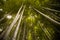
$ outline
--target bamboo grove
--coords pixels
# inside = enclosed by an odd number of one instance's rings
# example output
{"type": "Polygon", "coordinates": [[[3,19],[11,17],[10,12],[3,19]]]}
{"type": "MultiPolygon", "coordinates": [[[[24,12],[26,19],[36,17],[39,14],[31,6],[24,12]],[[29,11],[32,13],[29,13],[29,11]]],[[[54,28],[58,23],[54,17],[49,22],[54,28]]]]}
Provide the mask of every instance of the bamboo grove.
{"type": "Polygon", "coordinates": [[[0,40],[59,40],[60,38],[60,1],[58,0],[0,0],[0,40]]]}

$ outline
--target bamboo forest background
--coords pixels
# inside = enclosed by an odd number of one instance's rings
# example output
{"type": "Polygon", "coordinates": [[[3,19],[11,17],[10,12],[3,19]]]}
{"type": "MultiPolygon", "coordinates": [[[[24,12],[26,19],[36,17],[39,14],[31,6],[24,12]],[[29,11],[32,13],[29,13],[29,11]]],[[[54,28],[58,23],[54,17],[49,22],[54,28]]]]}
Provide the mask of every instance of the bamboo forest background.
{"type": "Polygon", "coordinates": [[[60,1],[58,0],[0,0],[0,40],[60,40],[60,1]]]}

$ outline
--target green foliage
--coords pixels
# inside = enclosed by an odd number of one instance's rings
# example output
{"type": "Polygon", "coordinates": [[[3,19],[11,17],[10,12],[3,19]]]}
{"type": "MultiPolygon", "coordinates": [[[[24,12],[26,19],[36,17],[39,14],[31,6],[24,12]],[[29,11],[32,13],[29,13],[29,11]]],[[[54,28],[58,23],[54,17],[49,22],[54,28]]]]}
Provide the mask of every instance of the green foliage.
{"type": "MultiPolygon", "coordinates": [[[[12,21],[13,21],[20,7],[23,4],[23,5],[26,5],[26,7],[22,18],[22,20],[20,24],[20,27],[18,32],[16,40],[22,40],[23,38],[27,40],[53,40],[55,37],[56,34],[55,33],[57,31],[57,29],[55,29],[55,27],[57,28],[54,23],[54,24],[44,17],[44,16],[41,15],[39,13],[32,9],[35,8],[42,12],[48,16],[52,18],[55,20],[55,17],[50,15],[50,13],[54,13],[54,15],[57,15],[58,16],[58,12],[52,12],[52,11],[48,11],[42,8],[43,7],[53,8],[52,6],[49,6],[50,4],[53,4],[53,3],[55,4],[58,3],[59,4],[58,2],[56,2],[56,0],[54,1],[54,0],[7,0],[5,2],[3,0],[0,0],[0,4],[1,5],[0,8],[2,8],[3,9],[3,11],[0,11],[0,19],[3,18],[6,15],[8,14],[8,15],[11,15],[12,17],[11,19],[8,19],[7,16],[2,21],[0,21],[0,23],[1,24],[0,27],[2,29],[3,29],[2,32],[0,32],[1,34],[7,28],[7,26],[9,27],[9,25],[12,23],[12,21]],[[25,34],[24,34],[24,29],[25,29],[25,34]],[[30,6],[34,8],[30,8],[30,6]],[[57,14],[55,14],[55,13],[57,13],[57,14]],[[25,27],[27,27],[25,28],[25,27]],[[20,31],[21,31],[21,32],[20,31]],[[25,36],[24,36],[25,35],[25,36]]],[[[18,21],[16,23],[12,29],[7,39],[7,40],[11,40],[13,38],[13,35],[17,26],[18,21]]],[[[58,21],[59,19],[58,18],[56,19],[58,21]]],[[[21,10],[21,11],[23,11],[21,10]]],[[[18,20],[20,20],[18,19],[18,20]]],[[[22,8],[23,9],[23,8],[22,8]]],[[[21,13],[20,13],[21,14],[21,13]]],[[[59,26],[58,26],[59,27],[59,26]]],[[[8,29],[9,30],[9,29],[8,29]]]]}

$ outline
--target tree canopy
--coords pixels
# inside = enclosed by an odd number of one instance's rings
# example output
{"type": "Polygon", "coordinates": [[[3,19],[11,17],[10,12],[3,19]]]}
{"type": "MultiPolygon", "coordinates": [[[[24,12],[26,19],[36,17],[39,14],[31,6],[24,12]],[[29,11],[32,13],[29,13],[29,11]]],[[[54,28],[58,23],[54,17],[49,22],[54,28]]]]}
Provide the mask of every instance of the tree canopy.
{"type": "Polygon", "coordinates": [[[0,0],[0,40],[59,40],[60,38],[60,10],[59,7],[60,9],[60,4],[59,0],[0,0]]]}

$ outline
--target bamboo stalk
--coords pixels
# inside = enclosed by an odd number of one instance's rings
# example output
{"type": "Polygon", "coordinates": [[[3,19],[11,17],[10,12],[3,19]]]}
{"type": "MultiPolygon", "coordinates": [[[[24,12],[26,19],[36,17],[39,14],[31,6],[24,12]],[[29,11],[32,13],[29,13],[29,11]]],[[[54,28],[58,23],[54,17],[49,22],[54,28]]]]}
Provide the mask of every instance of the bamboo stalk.
{"type": "Polygon", "coordinates": [[[19,14],[23,6],[24,5],[22,5],[16,15],[16,16],[10,26],[6,32],[6,33],[3,39],[6,40],[6,39],[8,36],[12,28],[19,18],[21,16],[19,14]]]}
{"type": "Polygon", "coordinates": [[[60,25],[60,22],[55,21],[55,20],[48,16],[41,12],[35,8],[32,8],[39,13],[46,18],[55,24],[60,25]]]}
{"type": "Polygon", "coordinates": [[[20,26],[23,15],[25,9],[25,5],[20,15],[20,18],[18,24],[14,33],[14,35],[12,39],[12,40],[16,40],[16,37],[20,26]]]}

